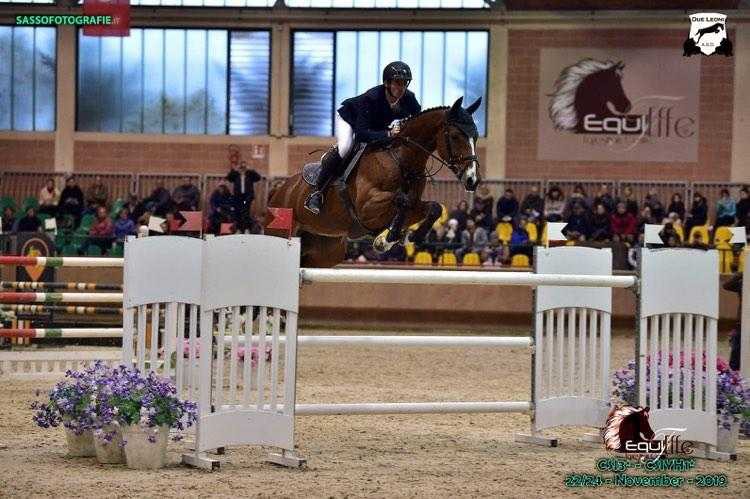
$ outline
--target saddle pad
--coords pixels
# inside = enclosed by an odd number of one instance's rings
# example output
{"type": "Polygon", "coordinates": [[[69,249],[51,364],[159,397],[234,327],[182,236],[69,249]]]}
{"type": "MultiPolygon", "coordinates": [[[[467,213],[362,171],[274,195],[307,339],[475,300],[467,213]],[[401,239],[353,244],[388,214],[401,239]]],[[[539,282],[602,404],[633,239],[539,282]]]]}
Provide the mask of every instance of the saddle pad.
{"type": "Polygon", "coordinates": [[[304,165],[302,172],[303,180],[308,184],[312,186],[316,186],[317,179],[321,170],[321,164],[319,161],[304,165]]]}

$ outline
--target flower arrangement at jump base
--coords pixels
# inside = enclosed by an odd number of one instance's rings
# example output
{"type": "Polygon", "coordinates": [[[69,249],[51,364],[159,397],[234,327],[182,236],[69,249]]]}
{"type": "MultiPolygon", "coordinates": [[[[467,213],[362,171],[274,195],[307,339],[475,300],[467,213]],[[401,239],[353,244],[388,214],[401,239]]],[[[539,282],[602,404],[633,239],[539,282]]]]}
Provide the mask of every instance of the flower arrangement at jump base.
{"type": "MultiPolygon", "coordinates": [[[[719,441],[725,440],[728,452],[733,452],[733,447],[736,442],[740,425],[750,424],[750,380],[742,378],[739,372],[731,370],[725,359],[717,357],[716,367],[717,373],[717,424],[719,428],[719,441]]],[[[631,405],[638,405],[636,389],[636,362],[632,359],[625,368],[615,371],[612,379],[614,387],[613,395],[619,398],[621,402],[631,405]]],[[[662,382],[667,382],[669,396],[671,397],[673,384],[679,382],[679,392],[683,393],[683,383],[687,380],[691,380],[694,376],[692,369],[696,364],[695,353],[689,357],[689,365],[686,366],[686,356],[684,352],[680,352],[678,369],[675,365],[674,355],[670,353],[668,363],[669,369],[666,381],[658,372],[657,390],[661,390],[662,382]]],[[[650,355],[646,361],[647,400],[650,394],[650,355]]],[[[662,353],[660,350],[657,354],[656,362],[660,364],[662,353]]],[[[703,387],[707,382],[707,375],[703,372],[702,377],[703,387]]],[[[706,358],[705,353],[702,357],[702,367],[706,367],[706,358]]]]}
{"type": "Polygon", "coordinates": [[[196,403],[180,400],[171,381],[151,373],[145,376],[137,370],[124,366],[110,368],[98,361],[94,366],[81,371],[67,371],[65,379],[57,384],[49,394],[49,402],[45,404],[36,403],[31,406],[35,409],[34,421],[43,428],[58,426],[61,422],[65,428],[71,456],[90,456],[95,454],[100,462],[109,463],[122,462],[124,458],[129,468],[152,469],[162,467],[166,464],[166,447],[170,429],[183,431],[192,425],[198,416],[196,403]]]}

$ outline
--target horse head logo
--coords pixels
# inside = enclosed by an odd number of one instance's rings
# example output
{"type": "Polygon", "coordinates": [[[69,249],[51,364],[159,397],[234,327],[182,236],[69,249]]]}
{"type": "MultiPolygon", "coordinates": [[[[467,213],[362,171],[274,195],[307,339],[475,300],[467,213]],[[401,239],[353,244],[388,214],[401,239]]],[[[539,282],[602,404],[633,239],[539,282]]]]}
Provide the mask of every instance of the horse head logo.
{"type": "Polygon", "coordinates": [[[550,99],[548,110],[555,129],[569,131],[576,133],[588,133],[584,128],[584,119],[588,116],[596,120],[622,116],[629,112],[632,106],[622,86],[624,63],[608,61],[604,62],[586,58],[564,69],[557,78],[550,99]]]}
{"type": "Polygon", "coordinates": [[[649,411],[649,407],[632,406],[619,406],[615,405],[610,411],[603,432],[603,436],[606,449],[618,452],[626,452],[625,447],[626,442],[631,442],[636,444],[642,442],[648,442],[654,439],[655,434],[650,425],[648,417],[649,411]]]}

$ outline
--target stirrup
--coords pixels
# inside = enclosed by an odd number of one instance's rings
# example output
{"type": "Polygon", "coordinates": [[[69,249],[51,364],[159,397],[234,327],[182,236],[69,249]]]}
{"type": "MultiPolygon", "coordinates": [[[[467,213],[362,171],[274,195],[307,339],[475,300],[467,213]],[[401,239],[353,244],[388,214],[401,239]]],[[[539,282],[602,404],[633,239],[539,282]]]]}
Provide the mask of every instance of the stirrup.
{"type": "Polygon", "coordinates": [[[323,205],[324,201],[324,194],[320,191],[315,191],[309,195],[304,204],[304,208],[314,214],[319,215],[323,205]],[[320,199],[318,206],[313,206],[311,205],[313,198],[317,196],[315,195],[319,195],[320,199]]]}

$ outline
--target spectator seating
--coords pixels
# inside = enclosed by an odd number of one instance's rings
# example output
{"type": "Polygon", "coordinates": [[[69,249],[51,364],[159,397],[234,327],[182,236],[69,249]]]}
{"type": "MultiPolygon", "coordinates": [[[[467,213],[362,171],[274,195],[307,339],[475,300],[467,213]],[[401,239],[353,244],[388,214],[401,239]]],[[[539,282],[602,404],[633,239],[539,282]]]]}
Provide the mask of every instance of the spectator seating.
{"type": "Polygon", "coordinates": [[[438,258],[438,266],[457,266],[457,259],[454,253],[446,249],[438,258]]]}
{"type": "Polygon", "coordinates": [[[425,251],[421,251],[416,253],[414,261],[414,264],[419,265],[432,265],[433,262],[431,253],[425,251]]]}
{"type": "Polygon", "coordinates": [[[496,227],[496,232],[499,240],[503,245],[507,245],[510,242],[513,230],[512,224],[507,222],[499,222],[496,227]]]}
{"type": "Polygon", "coordinates": [[[478,253],[474,252],[469,252],[464,255],[462,261],[462,266],[481,266],[481,261],[478,253]]]}
{"type": "Polygon", "coordinates": [[[538,238],[538,229],[535,223],[531,222],[527,222],[523,228],[528,233],[529,240],[532,244],[536,243],[538,238]]]}
{"type": "Polygon", "coordinates": [[[525,267],[527,268],[531,266],[528,256],[524,254],[515,254],[511,259],[511,267],[525,267]]]}

